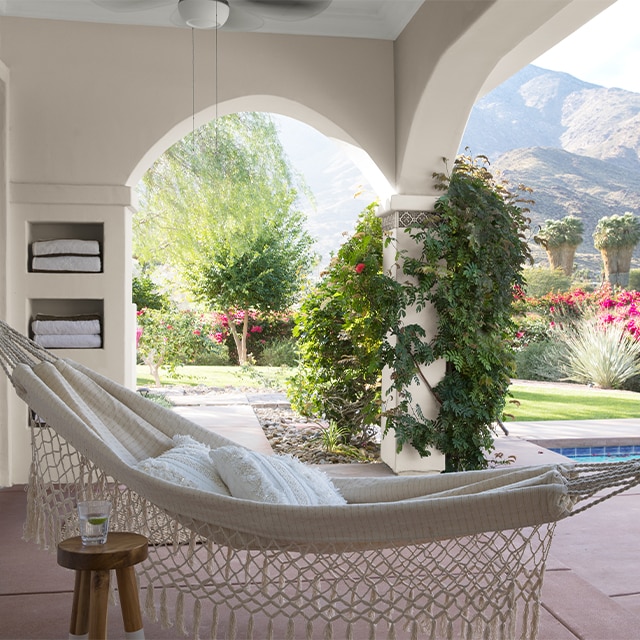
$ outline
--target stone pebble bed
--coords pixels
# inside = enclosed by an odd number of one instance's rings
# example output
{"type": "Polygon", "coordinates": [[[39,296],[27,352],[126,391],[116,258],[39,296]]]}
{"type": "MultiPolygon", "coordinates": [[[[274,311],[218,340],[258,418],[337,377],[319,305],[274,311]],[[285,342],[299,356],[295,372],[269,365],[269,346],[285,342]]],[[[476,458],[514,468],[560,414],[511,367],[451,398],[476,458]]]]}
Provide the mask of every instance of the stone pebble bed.
{"type": "MultiPolygon", "coordinates": [[[[261,403],[252,407],[261,426],[275,453],[292,455],[306,463],[319,465],[373,462],[380,462],[379,451],[379,443],[373,442],[349,455],[343,453],[327,451],[322,439],[323,430],[328,428],[328,424],[322,420],[314,421],[298,414],[284,403],[275,403],[271,405],[261,403]]],[[[252,395],[260,395],[255,389],[241,387],[230,389],[223,389],[201,386],[192,387],[164,387],[160,389],[151,388],[143,390],[151,394],[162,395],[171,403],[171,395],[205,395],[231,393],[248,393],[252,395]]]]}
{"type": "Polygon", "coordinates": [[[363,448],[359,448],[352,456],[335,452],[329,452],[323,444],[322,435],[323,431],[328,425],[321,421],[316,422],[299,415],[289,408],[279,407],[262,408],[254,407],[254,411],[273,450],[278,454],[290,454],[304,462],[315,465],[372,462],[379,462],[379,447],[376,443],[363,448]]]}

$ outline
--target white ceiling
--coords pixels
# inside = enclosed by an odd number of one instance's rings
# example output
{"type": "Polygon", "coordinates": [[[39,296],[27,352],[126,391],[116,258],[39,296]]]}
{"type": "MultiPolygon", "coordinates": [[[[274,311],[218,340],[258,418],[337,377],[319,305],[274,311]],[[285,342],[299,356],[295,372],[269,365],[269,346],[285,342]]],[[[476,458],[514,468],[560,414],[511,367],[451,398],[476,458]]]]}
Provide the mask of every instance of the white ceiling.
{"type": "MultiPolygon", "coordinates": [[[[229,0],[231,16],[224,30],[247,31],[287,34],[356,37],[395,40],[425,0],[332,0],[327,8],[318,14],[304,19],[290,20],[267,19],[259,15],[261,4],[268,4],[270,0],[229,0]]],[[[179,0],[0,0],[0,15],[22,17],[106,23],[174,27],[181,27],[176,7],[179,0]]],[[[280,4],[292,3],[299,5],[308,0],[275,0],[280,4]]]]}

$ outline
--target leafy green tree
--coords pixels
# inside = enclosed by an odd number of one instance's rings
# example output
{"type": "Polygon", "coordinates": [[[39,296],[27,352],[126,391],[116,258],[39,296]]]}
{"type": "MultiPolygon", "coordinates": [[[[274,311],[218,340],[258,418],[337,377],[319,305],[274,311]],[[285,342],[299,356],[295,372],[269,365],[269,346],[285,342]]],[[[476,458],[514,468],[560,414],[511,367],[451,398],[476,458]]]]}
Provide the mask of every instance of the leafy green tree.
{"type": "Polygon", "coordinates": [[[145,308],[158,310],[169,307],[170,303],[169,297],[166,294],[159,291],[156,284],[149,274],[143,272],[139,276],[135,276],[132,280],[132,300],[138,310],[145,308]]]}
{"type": "Polygon", "coordinates": [[[212,309],[225,313],[230,318],[244,318],[239,324],[230,323],[229,329],[233,337],[241,365],[247,361],[248,319],[251,311],[265,312],[284,311],[297,299],[315,260],[312,248],[313,240],[305,229],[306,216],[295,208],[299,190],[306,187],[293,173],[278,138],[274,123],[266,114],[240,113],[225,117],[204,126],[166,151],[144,177],[140,195],[140,211],[135,220],[134,236],[136,253],[149,262],[158,262],[158,257],[175,267],[192,294],[212,309]]]}

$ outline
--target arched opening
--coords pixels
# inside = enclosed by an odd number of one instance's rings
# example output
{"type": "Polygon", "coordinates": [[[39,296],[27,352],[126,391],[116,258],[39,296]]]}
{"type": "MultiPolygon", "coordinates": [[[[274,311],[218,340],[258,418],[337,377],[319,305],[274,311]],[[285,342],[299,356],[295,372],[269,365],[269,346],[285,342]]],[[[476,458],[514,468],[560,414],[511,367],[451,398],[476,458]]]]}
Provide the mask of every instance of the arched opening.
{"type": "MultiPolygon", "coordinates": [[[[372,163],[367,154],[354,148],[352,144],[343,140],[338,144],[310,125],[291,117],[271,112],[263,115],[276,127],[278,140],[294,173],[301,176],[308,189],[299,191],[294,207],[303,212],[307,230],[316,241],[312,251],[319,256],[319,262],[312,274],[312,278],[316,279],[345,239],[345,235],[352,231],[357,217],[362,210],[380,197],[368,180],[368,176],[372,175],[372,163]],[[353,157],[364,165],[364,172],[354,161],[353,157]],[[305,195],[310,191],[311,197],[305,195]]],[[[234,112],[220,116],[220,110],[212,108],[183,123],[167,134],[153,149],[175,149],[175,136],[179,131],[188,135],[204,129],[206,125],[218,121],[225,127],[224,118],[234,112]],[[220,120],[206,121],[206,114],[217,115],[220,120]],[[204,117],[206,124],[195,127],[204,117]]],[[[167,290],[176,291],[188,280],[178,268],[167,290]]],[[[194,301],[199,296],[195,294],[190,300],[181,299],[183,308],[202,310],[194,301]]],[[[140,209],[148,209],[149,204],[144,191],[139,182],[140,209]]],[[[155,159],[149,153],[145,155],[145,164],[151,166],[155,159]]],[[[208,146],[212,156],[219,152],[213,150],[213,137],[208,146]]],[[[191,157],[190,148],[183,148],[184,157],[191,157]]],[[[137,233],[145,233],[134,224],[134,240],[137,233]]],[[[220,235],[226,232],[226,225],[221,223],[220,235]]],[[[225,312],[224,306],[215,311],[225,312]]],[[[165,252],[163,259],[170,261],[165,252]]],[[[200,216],[207,216],[203,209],[200,216]]],[[[139,162],[138,169],[145,165],[139,162]]],[[[242,196],[235,201],[242,202],[242,196]]]]}

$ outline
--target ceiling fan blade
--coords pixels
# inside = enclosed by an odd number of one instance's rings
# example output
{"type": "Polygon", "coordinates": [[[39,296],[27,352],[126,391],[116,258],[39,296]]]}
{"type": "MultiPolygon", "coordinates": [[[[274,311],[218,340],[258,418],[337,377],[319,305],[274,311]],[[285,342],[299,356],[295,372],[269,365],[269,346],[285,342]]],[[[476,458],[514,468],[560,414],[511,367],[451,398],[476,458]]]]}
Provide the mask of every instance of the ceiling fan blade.
{"type": "Polygon", "coordinates": [[[116,12],[134,12],[148,10],[173,4],[175,0],[92,0],[93,3],[108,10],[116,12]]]}
{"type": "Polygon", "coordinates": [[[235,0],[231,4],[247,11],[268,19],[283,21],[294,21],[306,19],[317,15],[326,9],[331,4],[331,0],[235,0]]]}
{"type": "Polygon", "coordinates": [[[235,3],[231,2],[230,5],[230,13],[229,18],[221,30],[230,31],[253,31],[257,30],[264,25],[264,19],[257,15],[256,14],[245,11],[239,7],[235,3]]]}

